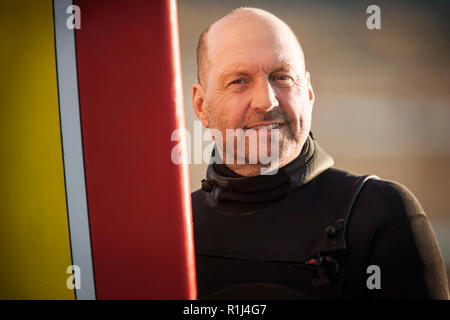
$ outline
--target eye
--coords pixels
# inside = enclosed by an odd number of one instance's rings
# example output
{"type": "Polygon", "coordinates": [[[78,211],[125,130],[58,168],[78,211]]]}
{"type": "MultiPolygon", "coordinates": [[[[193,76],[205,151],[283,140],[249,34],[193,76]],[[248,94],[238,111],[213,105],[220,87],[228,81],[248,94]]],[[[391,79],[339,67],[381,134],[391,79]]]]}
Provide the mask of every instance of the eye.
{"type": "Polygon", "coordinates": [[[273,78],[274,81],[280,86],[284,87],[288,86],[292,86],[294,82],[292,77],[289,75],[285,75],[281,74],[279,75],[275,75],[273,78]]]}
{"type": "Polygon", "coordinates": [[[229,84],[231,85],[236,84],[244,84],[245,82],[245,80],[243,79],[237,79],[233,81],[229,84]]]}
{"type": "Polygon", "coordinates": [[[278,75],[274,78],[278,81],[287,81],[291,80],[291,77],[287,75],[278,75]]]}

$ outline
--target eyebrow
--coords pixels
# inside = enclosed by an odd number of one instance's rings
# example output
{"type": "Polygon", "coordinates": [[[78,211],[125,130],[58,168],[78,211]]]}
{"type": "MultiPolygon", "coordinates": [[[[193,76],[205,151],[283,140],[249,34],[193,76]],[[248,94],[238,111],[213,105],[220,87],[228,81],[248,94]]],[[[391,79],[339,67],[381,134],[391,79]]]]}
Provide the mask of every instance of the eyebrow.
{"type": "Polygon", "coordinates": [[[282,71],[295,71],[296,69],[295,67],[284,59],[281,59],[280,63],[270,72],[272,73],[282,71]]]}
{"type": "MultiPolygon", "coordinates": [[[[233,66],[231,70],[225,70],[221,73],[219,75],[219,79],[225,80],[230,77],[233,77],[248,76],[251,74],[257,73],[259,68],[256,68],[256,71],[252,70],[254,71],[248,70],[250,69],[241,65],[243,64],[238,64],[234,66],[233,66]]],[[[295,69],[292,65],[284,61],[281,61],[280,63],[276,65],[272,71],[270,72],[271,74],[276,72],[283,71],[294,71],[295,69]]]]}
{"type": "Polygon", "coordinates": [[[225,79],[232,76],[247,76],[258,71],[258,69],[255,70],[257,71],[253,71],[253,72],[246,67],[244,67],[240,64],[236,64],[238,65],[234,65],[231,69],[225,70],[219,74],[219,78],[221,79],[225,79]]]}

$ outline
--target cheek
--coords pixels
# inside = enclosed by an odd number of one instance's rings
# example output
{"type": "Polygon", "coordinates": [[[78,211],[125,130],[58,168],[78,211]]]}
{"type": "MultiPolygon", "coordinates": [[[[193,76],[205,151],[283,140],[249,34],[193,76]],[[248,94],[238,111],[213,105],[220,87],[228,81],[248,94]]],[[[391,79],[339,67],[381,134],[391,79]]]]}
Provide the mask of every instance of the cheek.
{"type": "Polygon", "coordinates": [[[302,101],[301,97],[294,93],[290,91],[289,91],[280,96],[279,101],[281,106],[284,111],[293,122],[296,123],[298,122],[303,106],[302,105],[302,101]]]}
{"type": "Polygon", "coordinates": [[[308,99],[304,93],[296,90],[291,90],[280,96],[280,103],[283,109],[292,121],[292,129],[294,134],[300,130],[304,128],[308,129],[311,116],[311,107],[308,99]]]}
{"type": "Polygon", "coordinates": [[[245,98],[240,96],[234,95],[223,95],[212,99],[209,103],[210,115],[212,122],[216,128],[223,129],[234,129],[239,125],[243,118],[245,114],[246,106],[245,102],[245,98]]]}

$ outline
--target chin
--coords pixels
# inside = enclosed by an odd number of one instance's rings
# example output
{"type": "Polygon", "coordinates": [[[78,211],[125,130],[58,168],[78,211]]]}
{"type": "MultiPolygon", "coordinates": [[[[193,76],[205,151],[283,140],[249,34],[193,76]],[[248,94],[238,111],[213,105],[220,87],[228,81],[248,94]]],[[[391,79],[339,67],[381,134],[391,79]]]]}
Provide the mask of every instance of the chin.
{"type": "Polygon", "coordinates": [[[280,166],[282,166],[290,162],[299,156],[300,153],[303,147],[304,143],[298,143],[297,141],[291,145],[284,148],[283,151],[280,147],[280,153],[279,160],[280,166]]]}

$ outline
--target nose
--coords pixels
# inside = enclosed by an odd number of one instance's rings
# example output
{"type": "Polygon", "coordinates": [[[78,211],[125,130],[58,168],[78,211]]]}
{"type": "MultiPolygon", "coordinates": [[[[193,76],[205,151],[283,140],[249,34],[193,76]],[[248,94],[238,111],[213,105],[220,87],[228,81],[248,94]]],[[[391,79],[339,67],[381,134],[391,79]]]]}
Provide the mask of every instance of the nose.
{"type": "Polygon", "coordinates": [[[279,105],[274,91],[268,79],[264,77],[259,79],[255,83],[254,87],[252,100],[251,104],[251,108],[260,111],[266,112],[279,105]]]}

